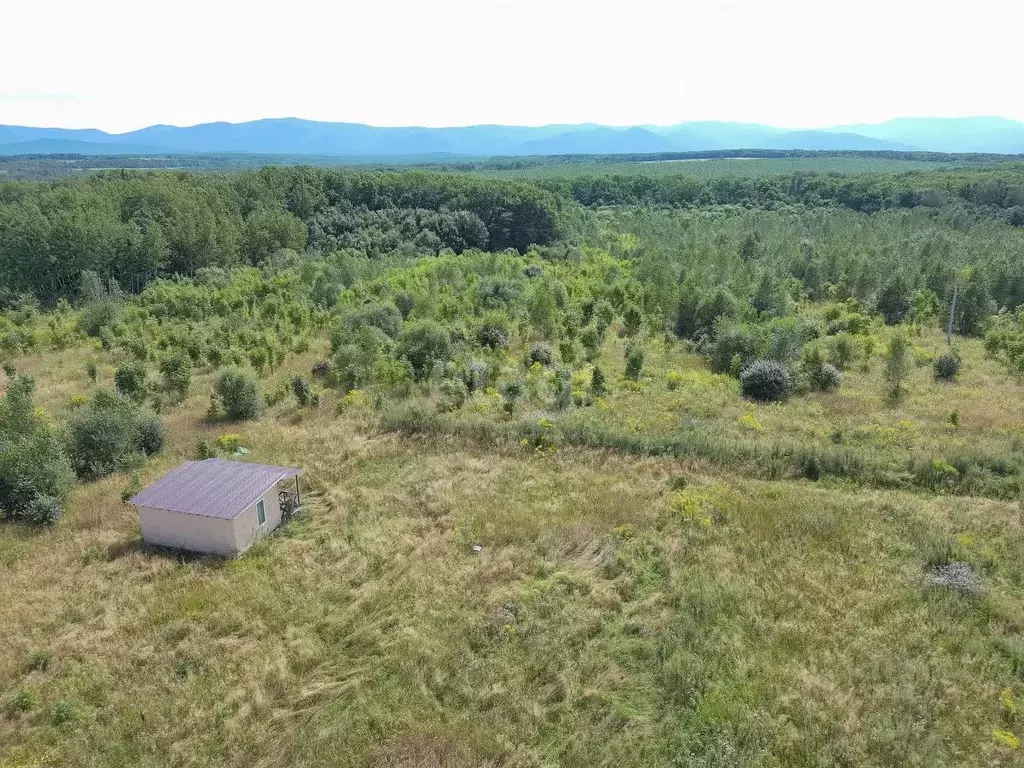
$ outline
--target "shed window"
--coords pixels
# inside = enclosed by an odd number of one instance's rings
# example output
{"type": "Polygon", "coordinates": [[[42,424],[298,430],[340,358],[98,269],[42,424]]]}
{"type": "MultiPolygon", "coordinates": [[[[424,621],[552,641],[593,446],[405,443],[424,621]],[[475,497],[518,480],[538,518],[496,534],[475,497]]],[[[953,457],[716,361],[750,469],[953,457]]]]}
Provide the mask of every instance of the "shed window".
{"type": "Polygon", "coordinates": [[[265,503],[262,499],[257,502],[256,507],[256,511],[259,525],[263,525],[266,521],[265,503]]]}

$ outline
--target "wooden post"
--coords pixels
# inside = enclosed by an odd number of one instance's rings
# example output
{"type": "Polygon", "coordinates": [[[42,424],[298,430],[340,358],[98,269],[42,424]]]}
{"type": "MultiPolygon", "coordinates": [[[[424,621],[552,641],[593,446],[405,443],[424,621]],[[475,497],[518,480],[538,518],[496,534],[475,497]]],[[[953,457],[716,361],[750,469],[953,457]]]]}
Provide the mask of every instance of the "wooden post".
{"type": "Polygon", "coordinates": [[[301,507],[301,499],[299,485],[299,477],[297,474],[295,478],[296,484],[296,508],[301,507]]]}
{"type": "Polygon", "coordinates": [[[956,304],[958,295],[958,284],[955,282],[947,330],[947,346],[951,346],[951,337],[953,330],[955,315],[956,304]]]}

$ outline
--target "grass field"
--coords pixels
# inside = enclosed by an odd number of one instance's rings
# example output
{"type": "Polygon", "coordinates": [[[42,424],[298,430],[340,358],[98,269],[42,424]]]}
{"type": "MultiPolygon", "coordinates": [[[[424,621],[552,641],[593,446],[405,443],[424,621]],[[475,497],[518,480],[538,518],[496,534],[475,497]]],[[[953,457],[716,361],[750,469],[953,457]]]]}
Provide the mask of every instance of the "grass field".
{"type": "MultiPolygon", "coordinates": [[[[380,428],[383,415],[357,399],[340,414],[332,394],[317,410],[280,404],[258,422],[236,427],[256,460],[304,467],[307,512],[238,560],[184,557],[143,548],[136,514],[119,500],[125,475],[79,487],[61,524],[46,531],[5,524],[0,544],[0,692],[0,765],[338,765],[342,766],[963,765],[1015,764],[1023,665],[1021,591],[1024,584],[1024,512],[1019,501],[906,491],[841,480],[766,479],[757,467],[697,456],[684,460],[565,445],[542,451],[450,433],[406,437],[380,428]],[[981,592],[972,596],[928,585],[928,567],[951,559],[967,561],[980,574],[981,592]]],[[[878,361],[849,373],[842,390],[750,411],[731,380],[719,380],[680,345],[650,340],[646,378],[629,387],[617,378],[622,343],[614,338],[602,352],[612,390],[601,405],[568,413],[609,430],[658,435],[691,418],[726,441],[768,442],[785,437],[826,444],[839,427],[884,458],[892,448],[928,456],[988,444],[1011,451],[1024,424],[1019,385],[983,356],[978,341],[965,344],[966,375],[958,384],[936,385],[921,366],[901,406],[889,406],[880,394],[878,361]],[[682,373],[681,387],[666,388],[669,369],[682,373]],[[954,406],[962,416],[957,431],[946,424],[954,406]],[[979,387],[1000,397],[977,398],[979,387]]],[[[206,375],[186,402],[165,413],[169,445],[141,474],[145,483],[192,455],[197,438],[226,430],[203,419],[212,378],[206,375]]],[[[71,396],[89,390],[84,349],[23,359],[18,368],[38,376],[40,404],[58,414],[71,396]]],[[[489,395],[477,395],[457,421],[504,424],[489,395]]],[[[307,369],[319,350],[292,359],[276,376],[307,369]]],[[[916,342],[926,352],[942,342],[927,333],[916,342]]],[[[112,365],[104,364],[99,384],[109,383],[112,365]]]]}
{"type": "Polygon", "coordinates": [[[792,174],[797,172],[829,174],[894,173],[945,169],[959,167],[955,161],[947,162],[864,157],[808,157],[804,158],[750,158],[637,162],[590,162],[578,160],[568,164],[546,164],[528,168],[474,170],[473,174],[495,178],[518,179],[556,179],[578,175],[636,174],[645,175],[682,175],[700,179],[727,177],[759,178],[766,176],[792,174]]]}

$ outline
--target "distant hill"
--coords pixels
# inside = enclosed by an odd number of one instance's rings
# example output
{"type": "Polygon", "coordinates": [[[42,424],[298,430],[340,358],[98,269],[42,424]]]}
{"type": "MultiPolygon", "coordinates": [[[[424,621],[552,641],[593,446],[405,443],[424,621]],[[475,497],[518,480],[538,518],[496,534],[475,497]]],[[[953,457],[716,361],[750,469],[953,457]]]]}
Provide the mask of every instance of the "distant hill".
{"type": "Polygon", "coordinates": [[[126,133],[112,134],[93,129],[72,129],[0,126],[0,155],[77,153],[86,155],[231,153],[362,157],[421,156],[482,157],[499,156],[651,153],[741,149],[859,150],[1024,153],[1024,123],[998,118],[972,118],[903,118],[876,125],[840,126],[825,130],[791,131],[759,124],[704,121],[668,126],[613,127],[590,124],[543,126],[539,127],[484,125],[446,128],[402,127],[376,127],[362,124],[322,122],[293,118],[267,119],[235,124],[221,122],[185,127],[157,125],[126,133]]]}
{"type": "Polygon", "coordinates": [[[1024,153],[1024,123],[998,117],[969,117],[965,118],[900,118],[878,124],[857,124],[837,127],[831,130],[848,132],[874,139],[912,145],[923,150],[958,153],[963,152],[978,152],[1008,154],[1024,153]]]}

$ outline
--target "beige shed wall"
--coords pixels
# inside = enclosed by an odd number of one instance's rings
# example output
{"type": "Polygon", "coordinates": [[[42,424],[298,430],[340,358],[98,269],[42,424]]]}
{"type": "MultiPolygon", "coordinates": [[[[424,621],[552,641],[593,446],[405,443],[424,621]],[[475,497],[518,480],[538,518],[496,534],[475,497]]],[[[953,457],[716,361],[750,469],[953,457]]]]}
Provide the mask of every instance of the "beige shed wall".
{"type": "Polygon", "coordinates": [[[282,515],[280,507],[277,488],[275,486],[262,497],[265,503],[266,524],[259,526],[255,502],[232,520],[233,526],[233,536],[235,551],[241,552],[247,549],[257,540],[277,528],[282,523],[282,515]]]}
{"type": "Polygon", "coordinates": [[[234,531],[233,520],[208,517],[141,506],[139,510],[141,527],[144,541],[154,545],[193,551],[225,555],[235,555],[238,551],[234,531]]]}

